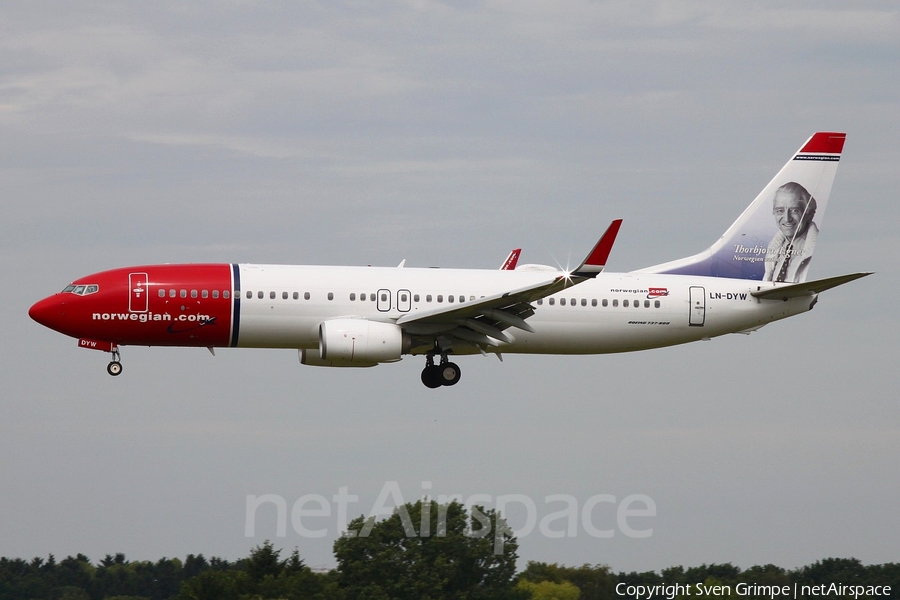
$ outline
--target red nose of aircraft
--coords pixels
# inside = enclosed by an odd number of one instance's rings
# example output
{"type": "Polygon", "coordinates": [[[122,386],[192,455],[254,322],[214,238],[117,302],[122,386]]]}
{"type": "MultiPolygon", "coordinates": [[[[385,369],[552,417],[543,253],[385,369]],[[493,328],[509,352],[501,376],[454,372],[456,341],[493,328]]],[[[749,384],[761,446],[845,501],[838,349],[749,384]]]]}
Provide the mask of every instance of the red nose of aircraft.
{"type": "Polygon", "coordinates": [[[60,299],[58,294],[39,301],[32,306],[29,310],[29,316],[37,322],[47,327],[57,331],[65,333],[66,313],[66,302],[60,299]]]}

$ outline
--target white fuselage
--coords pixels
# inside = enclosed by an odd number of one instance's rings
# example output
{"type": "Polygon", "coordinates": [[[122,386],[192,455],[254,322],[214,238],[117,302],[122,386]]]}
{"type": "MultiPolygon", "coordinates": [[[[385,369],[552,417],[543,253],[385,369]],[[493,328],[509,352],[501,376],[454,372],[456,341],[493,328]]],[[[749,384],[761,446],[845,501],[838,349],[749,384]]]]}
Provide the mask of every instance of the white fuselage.
{"type": "MultiPolygon", "coordinates": [[[[759,300],[750,293],[775,284],[738,279],[655,274],[601,273],[595,278],[533,303],[535,314],[527,320],[534,333],[511,327],[504,332],[513,340],[487,350],[508,353],[583,354],[625,352],[673,345],[751,329],[809,310],[816,296],[812,295],[786,300],[759,300]]],[[[462,303],[547,280],[559,272],[361,267],[258,265],[240,265],[240,330],[237,347],[318,348],[320,323],[345,316],[392,323],[404,315],[462,303]]],[[[475,346],[453,350],[456,354],[478,352],[475,346]]]]}

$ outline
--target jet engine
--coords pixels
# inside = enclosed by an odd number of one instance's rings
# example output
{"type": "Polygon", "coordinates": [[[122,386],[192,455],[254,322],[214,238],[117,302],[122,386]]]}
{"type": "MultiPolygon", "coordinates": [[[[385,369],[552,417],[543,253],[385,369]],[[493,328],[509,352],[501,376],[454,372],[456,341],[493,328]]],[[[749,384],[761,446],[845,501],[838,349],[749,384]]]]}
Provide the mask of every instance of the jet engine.
{"type": "Polygon", "coordinates": [[[408,351],[410,343],[408,335],[404,335],[402,328],[395,324],[355,318],[327,320],[319,325],[319,358],[321,362],[347,365],[356,363],[360,366],[369,366],[373,364],[399,361],[404,351],[408,351]]]}

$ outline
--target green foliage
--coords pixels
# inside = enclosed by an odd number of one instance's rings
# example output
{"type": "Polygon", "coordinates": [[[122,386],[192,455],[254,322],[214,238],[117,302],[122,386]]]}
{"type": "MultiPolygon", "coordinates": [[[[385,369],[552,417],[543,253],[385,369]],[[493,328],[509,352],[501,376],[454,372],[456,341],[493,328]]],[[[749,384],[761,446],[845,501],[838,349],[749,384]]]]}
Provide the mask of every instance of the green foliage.
{"type": "Polygon", "coordinates": [[[800,582],[808,584],[822,584],[839,583],[856,585],[866,579],[866,569],[859,560],[854,558],[846,559],[828,558],[802,568],[798,573],[800,582]]]}
{"type": "Polygon", "coordinates": [[[284,563],[279,559],[281,550],[275,550],[270,541],[266,540],[263,545],[253,549],[250,556],[245,562],[245,568],[251,580],[257,584],[267,577],[276,578],[281,575],[284,569],[284,563]]]}
{"type": "Polygon", "coordinates": [[[544,581],[537,583],[523,579],[517,584],[517,589],[527,592],[531,600],[579,600],[581,593],[580,589],[569,581],[565,581],[558,583],[548,581],[544,581]]]}
{"type": "Polygon", "coordinates": [[[701,565],[701,567],[690,568],[685,571],[684,580],[691,583],[704,582],[708,579],[713,578],[717,581],[722,582],[735,582],[737,577],[740,573],[740,569],[729,562],[724,564],[719,564],[701,565]]]}
{"type": "MultiPolygon", "coordinates": [[[[326,574],[311,572],[295,550],[286,558],[268,541],[252,549],[248,557],[234,562],[190,554],[184,560],[163,558],[157,561],[128,561],[124,554],[106,555],[96,566],[83,554],[57,561],[53,555],[31,560],[0,558],[0,600],[306,600],[449,599],[624,600],[629,597],[616,595],[615,585],[692,584],[690,599],[700,598],[693,584],[727,585],[735,596],[735,586],[742,582],[762,586],[843,584],[892,587],[892,598],[900,593],[900,563],[865,566],[857,559],[828,558],[792,571],[769,564],[742,570],[728,563],[670,568],[655,572],[613,574],[603,565],[572,567],[531,561],[519,575],[515,576],[516,541],[495,511],[467,511],[458,503],[439,505],[433,502],[420,502],[399,507],[392,516],[379,522],[358,518],[350,524],[351,531],[366,531],[366,536],[345,535],[334,543],[338,569],[326,574]]],[[[745,600],[770,598],[762,592],[760,596],[742,595],[745,600]]]]}
{"type": "Polygon", "coordinates": [[[338,563],[338,582],[347,600],[404,599],[414,600],[502,598],[519,598],[523,596],[514,586],[517,543],[504,521],[494,510],[486,511],[481,507],[473,507],[471,516],[460,503],[439,504],[433,501],[420,501],[398,507],[390,517],[379,522],[361,517],[350,522],[347,533],[334,543],[334,553],[338,563]]]}
{"type": "Polygon", "coordinates": [[[526,568],[520,575],[520,581],[539,582],[545,581],[559,584],[567,581],[580,590],[580,600],[604,600],[615,597],[614,589],[616,584],[608,566],[602,565],[590,565],[586,564],[579,567],[569,567],[561,566],[555,563],[551,564],[536,562],[529,562],[526,568]]]}
{"type": "Polygon", "coordinates": [[[271,542],[267,541],[253,549],[249,557],[237,562],[233,569],[209,569],[185,581],[178,596],[178,600],[249,600],[274,598],[283,599],[323,599],[335,597],[328,592],[337,586],[326,581],[325,577],[315,574],[304,564],[296,549],[288,559],[280,559],[281,550],[276,550],[271,542]]]}
{"type": "Polygon", "coordinates": [[[189,554],[184,561],[183,570],[183,576],[187,579],[194,577],[211,568],[210,564],[202,554],[197,555],[189,554]]]}
{"type": "Polygon", "coordinates": [[[58,590],[59,596],[59,600],[90,600],[90,596],[83,589],[72,586],[65,586],[58,590]]]}
{"type": "Polygon", "coordinates": [[[179,600],[239,600],[242,596],[249,595],[250,589],[250,577],[245,571],[206,571],[182,584],[181,590],[178,596],[179,600]]]}

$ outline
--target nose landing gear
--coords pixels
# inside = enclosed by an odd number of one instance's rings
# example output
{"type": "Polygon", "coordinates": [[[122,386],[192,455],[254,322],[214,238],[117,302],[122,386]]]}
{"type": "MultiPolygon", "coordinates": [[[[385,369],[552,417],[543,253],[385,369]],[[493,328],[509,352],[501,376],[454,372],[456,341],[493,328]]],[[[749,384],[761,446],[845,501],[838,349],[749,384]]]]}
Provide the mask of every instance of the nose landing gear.
{"type": "Polygon", "coordinates": [[[113,345],[111,349],[111,354],[112,358],[111,362],[107,365],[107,372],[112,376],[117,376],[121,373],[123,368],[121,362],[120,358],[120,354],[118,346],[113,345]]]}
{"type": "Polygon", "coordinates": [[[461,371],[457,364],[448,361],[446,354],[441,354],[440,363],[437,365],[434,364],[434,354],[428,354],[426,360],[426,365],[421,374],[421,380],[426,387],[433,389],[443,386],[451,386],[456,384],[460,379],[461,375],[461,371]]]}

